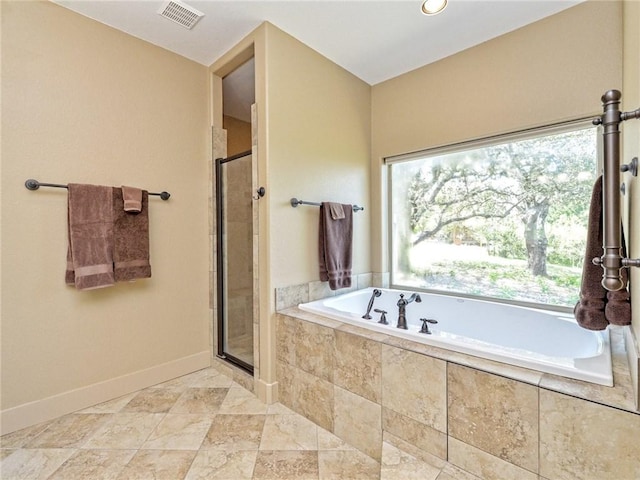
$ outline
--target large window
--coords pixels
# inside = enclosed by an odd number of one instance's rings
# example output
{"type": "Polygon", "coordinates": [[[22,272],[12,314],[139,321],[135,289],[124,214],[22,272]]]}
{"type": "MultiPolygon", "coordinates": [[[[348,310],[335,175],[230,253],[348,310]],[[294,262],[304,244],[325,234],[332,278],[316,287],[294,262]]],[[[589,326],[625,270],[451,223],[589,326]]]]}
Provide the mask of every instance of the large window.
{"type": "Polygon", "coordinates": [[[396,286],[426,289],[557,307],[573,307],[579,296],[590,197],[597,170],[597,129],[581,123],[568,126],[462,144],[389,159],[390,207],[391,283],[396,286]]]}

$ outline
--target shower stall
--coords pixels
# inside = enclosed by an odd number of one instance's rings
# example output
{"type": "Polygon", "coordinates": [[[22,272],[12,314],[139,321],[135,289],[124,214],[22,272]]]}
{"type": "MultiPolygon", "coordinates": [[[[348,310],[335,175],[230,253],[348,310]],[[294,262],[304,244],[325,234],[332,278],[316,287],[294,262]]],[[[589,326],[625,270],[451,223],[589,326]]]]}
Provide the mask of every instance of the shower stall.
{"type": "Polygon", "coordinates": [[[216,173],[217,276],[217,285],[218,335],[217,356],[224,359],[253,374],[254,362],[253,354],[254,320],[254,202],[252,183],[253,157],[251,150],[225,158],[218,158],[215,163],[216,173]]]}

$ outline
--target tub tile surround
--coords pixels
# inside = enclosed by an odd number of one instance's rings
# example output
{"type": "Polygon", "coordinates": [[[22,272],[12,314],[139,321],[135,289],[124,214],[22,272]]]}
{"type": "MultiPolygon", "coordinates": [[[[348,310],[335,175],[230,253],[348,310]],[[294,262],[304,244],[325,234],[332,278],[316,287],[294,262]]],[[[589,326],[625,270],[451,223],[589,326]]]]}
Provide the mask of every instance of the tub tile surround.
{"type": "Polygon", "coordinates": [[[448,374],[448,433],[454,440],[488,453],[509,463],[537,473],[538,467],[538,387],[466,367],[450,364],[448,374]]]}
{"type": "MultiPolygon", "coordinates": [[[[615,387],[606,387],[529,370],[425,345],[352,326],[291,307],[276,313],[278,346],[277,369],[280,401],[375,459],[384,457],[383,444],[391,443],[404,452],[432,465],[441,462],[459,470],[451,473],[442,469],[438,480],[452,478],[569,480],[635,480],[640,477],[640,442],[630,440],[640,433],[640,415],[635,408],[634,396],[625,355],[623,329],[612,329],[611,334],[615,387]],[[307,360],[300,362],[298,332],[310,332],[305,323],[312,323],[323,338],[323,362],[335,365],[333,379],[317,376],[307,360]],[[621,429],[610,436],[611,426],[621,429]],[[602,435],[602,443],[592,441],[602,435]]],[[[301,352],[309,352],[304,343],[301,352]]]]}
{"type": "Polygon", "coordinates": [[[296,306],[299,304],[343,294],[353,291],[374,286],[381,287],[388,286],[389,278],[388,274],[369,273],[365,273],[352,275],[352,286],[335,291],[331,290],[327,282],[316,281],[300,284],[282,287],[275,289],[275,307],[277,311],[296,306]]]}

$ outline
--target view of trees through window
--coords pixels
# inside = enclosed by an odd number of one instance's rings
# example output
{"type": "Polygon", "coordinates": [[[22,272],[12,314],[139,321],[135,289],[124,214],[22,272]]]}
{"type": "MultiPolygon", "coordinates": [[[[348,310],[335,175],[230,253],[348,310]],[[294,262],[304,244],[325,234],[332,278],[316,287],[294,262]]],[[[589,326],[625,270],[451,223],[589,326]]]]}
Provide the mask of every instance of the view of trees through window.
{"type": "Polygon", "coordinates": [[[407,286],[573,308],[579,296],[590,197],[597,170],[597,130],[591,127],[578,130],[390,164],[391,202],[392,283],[399,286],[407,286]]]}

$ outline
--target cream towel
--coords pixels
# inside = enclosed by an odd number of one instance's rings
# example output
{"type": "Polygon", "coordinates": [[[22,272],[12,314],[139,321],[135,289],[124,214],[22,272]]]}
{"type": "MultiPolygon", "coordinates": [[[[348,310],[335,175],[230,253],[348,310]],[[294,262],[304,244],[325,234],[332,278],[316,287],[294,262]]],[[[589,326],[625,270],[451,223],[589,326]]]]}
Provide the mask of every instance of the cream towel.
{"type": "Polygon", "coordinates": [[[138,188],[132,187],[122,186],[122,195],[124,202],[124,211],[133,213],[137,213],[141,212],[142,208],[142,190],[138,188]]]}

